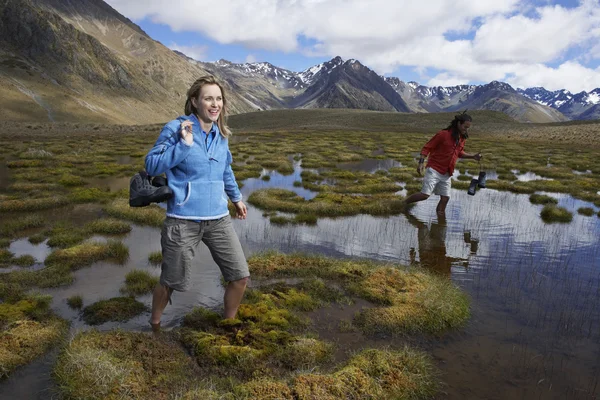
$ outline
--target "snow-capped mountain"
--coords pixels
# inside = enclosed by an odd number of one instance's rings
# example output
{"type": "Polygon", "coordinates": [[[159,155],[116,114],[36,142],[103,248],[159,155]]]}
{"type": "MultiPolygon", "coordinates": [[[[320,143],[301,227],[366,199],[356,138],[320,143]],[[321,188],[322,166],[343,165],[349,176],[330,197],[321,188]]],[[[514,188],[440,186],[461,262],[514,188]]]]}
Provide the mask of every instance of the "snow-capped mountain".
{"type": "Polygon", "coordinates": [[[414,82],[405,83],[393,76],[385,80],[403,97],[413,112],[428,112],[455,111],[463,109],[483,109],[503,112],[518,120],[528,122],[543,122],[560,121],[566,119],[561,113],[550,107],[539,103],[520,94],[507,83],[495,81],[485,85],[460,85],[448,87],[439,86],[433,87],[424,86],[414,82]]]}
{"type": "Polygon", "coordinates": [[[524,96],[536,101],[541,104],[546,105],[558,110],[571,119],[596,119],[600,118],[600,87],[588,92],[584,91],[574,94],[565,89],[553,91],[549,91],[541,87],[523,89],[518,89],[518,92],[524,96]]]}

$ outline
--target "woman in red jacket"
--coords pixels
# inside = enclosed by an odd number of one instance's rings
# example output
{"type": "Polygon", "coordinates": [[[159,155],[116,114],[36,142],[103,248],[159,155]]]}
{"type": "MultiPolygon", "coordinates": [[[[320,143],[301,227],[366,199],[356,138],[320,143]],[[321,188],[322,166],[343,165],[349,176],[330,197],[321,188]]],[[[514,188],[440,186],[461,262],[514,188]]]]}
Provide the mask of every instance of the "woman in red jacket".
{"type": "Polygon", "coordinates": [[[436,210],[438,214],[445,214],[445,210],[450,197],[451,179],[458,158],[471,159],[478,161],[482,159],[481,153],[474,154],[464,153],[465,142],[468,137],[468,130],[471,126],[472,119],[470,115],[463,113],[456,116],[447,128],[439,132],[431,139],[426,144],[422,149],[417,170],[418,174],[422,175],[424,163],[424,158],[428,157],[426,170],[421,192],[413,194],[406,199],[405,203],[408,204],[428,199],[433,194],[440,195],[440,200],[437,206],[436,210]]]}

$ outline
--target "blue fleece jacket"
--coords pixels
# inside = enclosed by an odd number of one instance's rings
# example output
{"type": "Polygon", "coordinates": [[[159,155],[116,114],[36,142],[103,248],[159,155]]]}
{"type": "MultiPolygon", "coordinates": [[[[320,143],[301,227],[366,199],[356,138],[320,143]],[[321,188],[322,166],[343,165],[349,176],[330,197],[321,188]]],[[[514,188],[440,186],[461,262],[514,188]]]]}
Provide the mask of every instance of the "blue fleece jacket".
{"type": "Polygon", "coordinates": [[[208,149],[203,138],[201,125],[195,115],[181,116],[165,125],[157,141],[145,158],[145,167],[148,175],[155,176],[165,173],[168,180],[168,186],[173,190],[174,196],[167,202],[167,216],[176,218],[196,220],[206,220],[217,219],[228,215],[228,197],[233,202],[239,202],[242,197],[231,168],[232,156],[228,146],[228,140],[221,135],[216,124],[212,124],[217,133],[208,149]],[[180,131],[181,123],[187,120],[192,121],[193,144],[189,145],[181,138],[180,131]]]}

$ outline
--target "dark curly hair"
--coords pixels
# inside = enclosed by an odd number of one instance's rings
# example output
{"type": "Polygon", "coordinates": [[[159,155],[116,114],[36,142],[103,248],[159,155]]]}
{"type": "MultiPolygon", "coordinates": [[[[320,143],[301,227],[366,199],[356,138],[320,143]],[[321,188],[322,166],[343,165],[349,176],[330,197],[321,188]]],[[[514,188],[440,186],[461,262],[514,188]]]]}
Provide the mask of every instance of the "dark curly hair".
{"type": "MultiPolygon", "coordinates": [[[[460,114],[455,115],[454,119],[450,122],[450,124],[446,129],[446,130],[450,130],[452,133],[452,137],[456,140],[458,140],[460,133],[458,129],[458,124],[460,123],[464,123],[468,121],[470,122],[472,121],[472,117],[468,114],[466,113],[467,109],[460,114]]],[[[469,135],[465,133],[465,137],[466,139],[469,135]]]]}

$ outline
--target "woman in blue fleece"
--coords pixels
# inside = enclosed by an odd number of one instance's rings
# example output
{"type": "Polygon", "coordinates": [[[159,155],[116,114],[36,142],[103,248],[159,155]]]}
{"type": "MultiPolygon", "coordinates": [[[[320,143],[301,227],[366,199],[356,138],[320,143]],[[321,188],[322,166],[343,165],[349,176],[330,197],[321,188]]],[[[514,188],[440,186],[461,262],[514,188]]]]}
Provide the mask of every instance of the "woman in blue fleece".
{"type": "Polygon", "coordinates": [[[146,156],[145,167],[149,175],[156,176],[166,172],[169,186],[175,194],[168,202],[166,218],[161,233],[162,260],[160,281],[153,293],[151,324],[154,330],[159,330],[161,316],[174,290],[183,291],[189,288],[190,269],[199,241],[205,242],[228,284],[224,296],[224,318],[234,318],[244,293],[249,275],[248,266],[240,243],[231,223],[228,208],[228,197],[235,206],[238,218],[245,219],[247,211],[231,168],[232,156],[228,146],[229,129],[226,125],[227,100],[222,85],[211,76],[205,76],[195,81],[187,93],[184,115],[166,124],[154,146],[146,156]]]}

